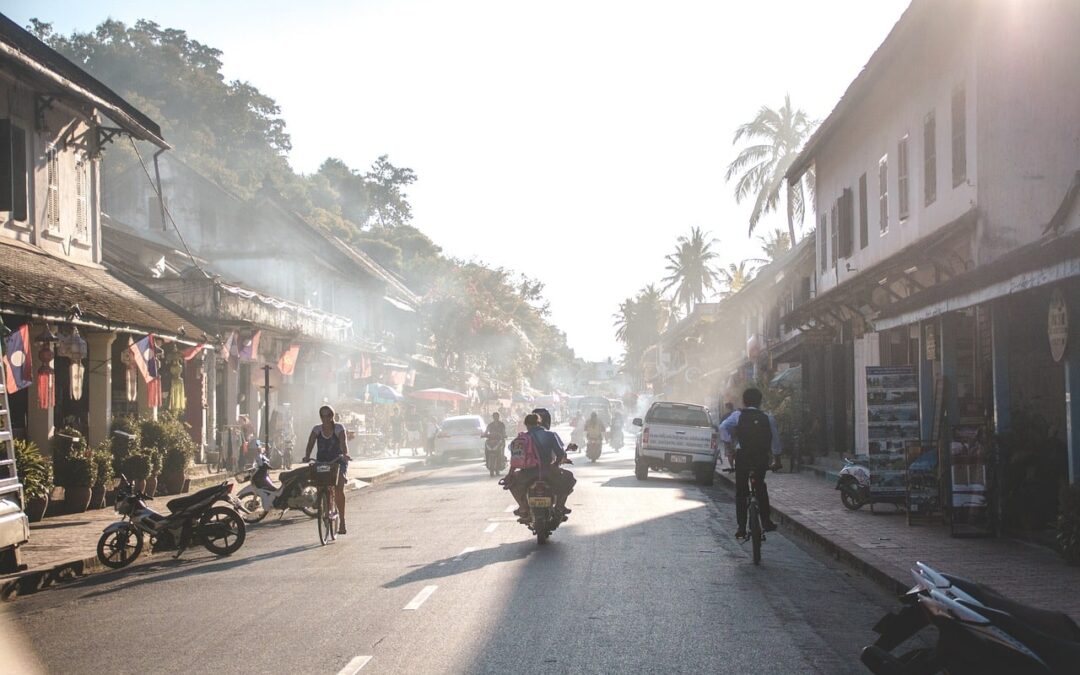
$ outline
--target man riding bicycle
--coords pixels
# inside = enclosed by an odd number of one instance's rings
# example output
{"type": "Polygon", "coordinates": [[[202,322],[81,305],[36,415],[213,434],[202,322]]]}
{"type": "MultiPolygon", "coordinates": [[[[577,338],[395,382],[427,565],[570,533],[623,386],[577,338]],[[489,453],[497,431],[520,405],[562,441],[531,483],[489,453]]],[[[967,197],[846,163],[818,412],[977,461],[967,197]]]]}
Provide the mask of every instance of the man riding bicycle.
{"type": "Polygon", "coordinates": [[[719,425],[721,437],[729,451],[734,442],[737,446],[735,452],[736,513],[738,529],[735,535],[738,539],[746,539],[747,512],[751,478],[755,480],[763,530],[772,531],[778,527],[771,519],[771,512],[765,478],[768,469],[777,469],[780,465],[781,444],[775,417],[770,413],[760,410],[763,396],[761,391],[755,388],[747,388],[743,394],[744,408],[733,412],[719,425]],[[769,463],[770,453],[774,462],[769,463]]]}
{"type": "Polygon", "coordinates": [[[335,423],[335,412],[330,406],[324,405],[319,410],[321,424],[315,426],[310,433],[305,452],[304,462],[310,461],[312,450],[317,444],[316,461],[321,463],[339,461],[340,470],[337,480],[333,486],[329,487],[336,505],[340,520],[337,534],[346,534],[344,484],[347,472],[347,465],[349,460],[346,431],[342,424],[335,423]]]}

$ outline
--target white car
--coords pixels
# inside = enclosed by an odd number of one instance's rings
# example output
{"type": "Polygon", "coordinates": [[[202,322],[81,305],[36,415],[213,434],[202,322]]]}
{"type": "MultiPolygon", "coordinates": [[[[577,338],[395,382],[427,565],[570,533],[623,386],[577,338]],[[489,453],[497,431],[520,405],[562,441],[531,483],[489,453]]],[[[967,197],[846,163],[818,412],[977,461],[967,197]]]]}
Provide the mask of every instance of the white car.
{"type": "Polygon", "coordinates": [[[435,436],[433,450],[430,457],[431,462],[444,461],[451,456],[458,457],[484,457],[485,440],[484,436],[485,428],[483,420],[479,415],[465,415],[445,418],[439,425],[439,431],[435,436]]]}

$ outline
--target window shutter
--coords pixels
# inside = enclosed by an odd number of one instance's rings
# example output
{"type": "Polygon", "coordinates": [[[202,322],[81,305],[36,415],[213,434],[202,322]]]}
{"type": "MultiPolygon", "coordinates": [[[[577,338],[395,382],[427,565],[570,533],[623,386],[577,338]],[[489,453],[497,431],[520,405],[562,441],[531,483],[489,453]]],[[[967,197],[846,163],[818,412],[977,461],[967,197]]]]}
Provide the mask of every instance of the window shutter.
{"type": "Polygon", "coordinates": [[[25,130],[12,124],[10,151],[12,171],[11,187],[12,193],[12,204],[11,211],[13,220],[24,221],[28,220],[28,169],[26,159],[26,137],[25,130]]]}
{"type": "Polygon", "coordinates": [[[12,125],[9,119],[1,119],[0,124],[0,211],[11,211],[13,207],[13,193],[14,189],[13,178],[13,160],[12,125]]]}
{"type": "Polygon", "coordinates": [[[854,233],[853,229],[854,221],[853,194],[851,188],[845,188],[839,201],[840,239],[840,257],[845,258],[849,258],[853,252],[853,247],[854,233]]]}

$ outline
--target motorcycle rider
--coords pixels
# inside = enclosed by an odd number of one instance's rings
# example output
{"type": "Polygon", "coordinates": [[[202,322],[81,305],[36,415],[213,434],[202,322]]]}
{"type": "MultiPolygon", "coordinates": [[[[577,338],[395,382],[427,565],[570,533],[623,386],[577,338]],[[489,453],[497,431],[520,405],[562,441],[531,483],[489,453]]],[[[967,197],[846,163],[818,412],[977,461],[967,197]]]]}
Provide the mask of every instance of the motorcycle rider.
{"type": "Polygon", "coordinates": [[[747,388],[743,394],[744,408],[735,411],[722,422],[719,427],[721,438],[729,450],[733,442],[736,446],[735,454],[736,512],[738,527],[736,538],[745,540],[749,492],[749,480],[753,473],[758,484],[758,501],[764,531],[773,531],[778,527],[771,519],[771,511],[765,479],[768,468],[777,469],[780,465],[781,444],[775,417],[760,409],[763,397],[762,392],[755,388],[747,388]],[[770,451],[774,461],[769,464],[770,451]]]}
{"type": "Polygon", "coordinates": [[[602,442],[607,429],[603,423],[599,418],[597,412],[593,411],[585,424],[585,432],[587,440],[591,441],[598,439],[602,442]]]}
{"type": "Polygon", "coordinates": [[[492,412],[492,421],[487,425],[486,432],[486,437],[489,439],[498,438],[505,442],[506,436],[506,426],[501,420],[499,412],[492,412]]]}
{"type": "Polygon", "coordinates": [[[335,486],[331,487],[339,515],[339,525],[338,534],[346,534],[344,483],[347,471],[347,464],[350,459],[347,446],[347,436],[344,426],[335,422],[335,411],[328,405],[323,405],[319,410],[321,424],[315,426],[310,433],[304,456],[304,463],[310,461],[312,450],[317,445],[316,462],[328,462],[340,459],[340,472],[335,486]]]}
{"type": "Polygon", "coordinates": [[[530,434],[536,447],[542,467],[525,469],[516,472],[511,476],[507,486],[520,507],[514,513],[523,519],[528,513],[529,508],[526,499],[527,489],[542,473],[556,495],[556,509],[560,510],[564,517],[572,511],[564,506],[569,495],[573,490],[576,480],[571,472],[558,466],[563,463],[573,464],[567,457],[560,437],[555,433],[550,431],[550,413],[542,408],[525,416],[526,433],[530,434]]]}

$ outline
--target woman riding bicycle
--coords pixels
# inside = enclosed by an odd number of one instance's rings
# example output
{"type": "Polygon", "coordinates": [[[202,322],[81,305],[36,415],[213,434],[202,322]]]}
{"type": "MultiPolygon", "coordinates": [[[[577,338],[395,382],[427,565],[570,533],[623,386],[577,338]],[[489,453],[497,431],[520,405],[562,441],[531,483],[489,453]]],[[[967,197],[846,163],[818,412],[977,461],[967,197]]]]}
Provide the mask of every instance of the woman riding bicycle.
{"type": "Polygon", "coordinates": [[[330,406],[324,405],[318,411],[322,423],[312,428],[305,451],[304,462],[310,461],[311,453],[317,443],[316,462],[340,461],[340,472],[336,483],[330,489],[333,494],[340,520],[337,534],[346,534],[344,483],[349,459],[346,432],[344,426],[335,422],[335,412],[330,406]]]}

